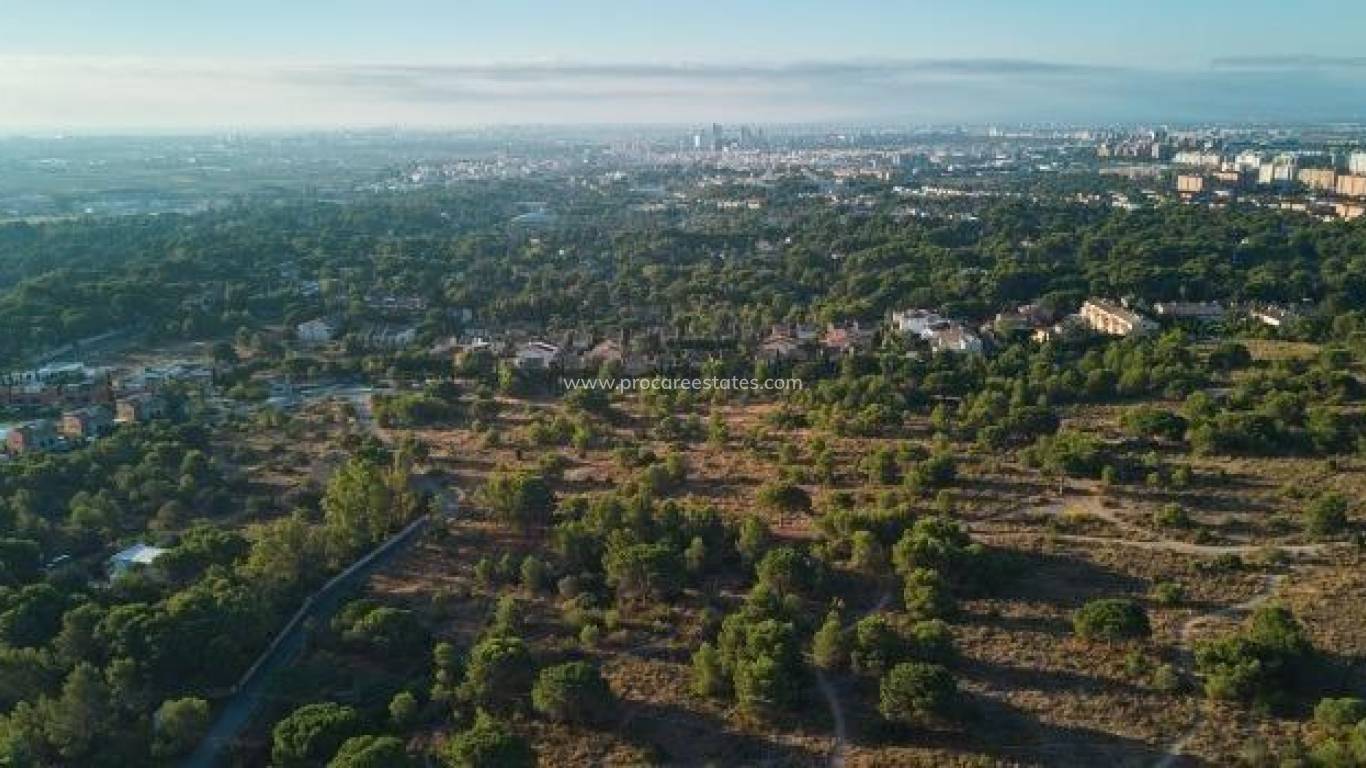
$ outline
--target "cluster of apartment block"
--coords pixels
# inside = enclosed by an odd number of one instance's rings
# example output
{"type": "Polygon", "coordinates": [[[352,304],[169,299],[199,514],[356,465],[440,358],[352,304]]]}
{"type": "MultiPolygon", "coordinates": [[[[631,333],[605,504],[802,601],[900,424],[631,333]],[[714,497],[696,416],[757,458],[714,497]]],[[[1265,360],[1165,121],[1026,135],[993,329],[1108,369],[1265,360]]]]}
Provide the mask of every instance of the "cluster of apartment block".
{"type": "MultiPolygon", "coordinates": [[[[1358,202],[1366,198],[1366,152],[1354,152],[1347,156],[1345,163],[1333,164],[1326,158],[1314,157],[1315,165],[1304,165],[1309,162],[1296,153],[1267,154],[1248,150],[1229,158],[1216,151],[1177,152],[1173,163],[1188,169],[1175,174],[1176,191],[1185,198],[1210,195],[1228,197],[1239,191],[1256,187],[1284,187],[1299,183],[1313,193],[1339,199],[1335,201],[1323,201],[1319,207],[1348,219],[1366,214],[1366,203],[1358,202]]],[[[1310,210],[1307,202],[1303,209],[1310,210]]]]}
{"type": "Polygon", "coordinates": [[[4,436],[4,447],[11,455],[62,450],[107,435],[118,424],[142,423],[166,416],[166,401],[160,394],[144,392],[117,398],[113,401],[113,408],[105,404],[94,404],[65,411],[59,419],[33,419],[8,428],[4,436]]]}

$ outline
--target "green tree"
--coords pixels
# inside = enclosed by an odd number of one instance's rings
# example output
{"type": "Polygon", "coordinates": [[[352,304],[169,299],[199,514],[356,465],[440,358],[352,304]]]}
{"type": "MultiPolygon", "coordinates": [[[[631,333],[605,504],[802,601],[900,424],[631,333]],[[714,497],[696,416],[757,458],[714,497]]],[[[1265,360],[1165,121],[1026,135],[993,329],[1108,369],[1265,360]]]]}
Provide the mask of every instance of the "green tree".
{"type": "Polygon", "coordinates": [[[415,724],[419,711],[419,704],[415,695],[409,691],[400,691],[391,698],[388,707],[390,721],[395,728],[402,730],[406,729],[415,724]]]}
{"type": "Polygon", "coordinates": [[[401,740],[392,736],[362,735],[348,738],[340,747],[335,755],[327,764],[327,768],[410,768],[417,764],[408,754],[401,740]]]}
{"type": "Polygon", "coordinates": [[[772,481],[761,486],[757,493],[757,499],[761,507],[777,514],[780,522],[792,515],[809,513],[811,508],[811,499],[809,494],[801,487],[793,483],[778,481],[772,481]]]}
{"type": "Polygon", "coordinates": [[[1259,608],[1239,633],[1197,643],[1195,650],[1196,668],[1205,676],[1205,691],[1210,698],[1261,702],[1273,705],[1283,699],[1313,656],[1314,650],[1303,628],[1290,611],[1281,605],[1271,604],[1259,608]]]}
{"type": "Polygon", "coordinates": [[[322,503],[329,550],[334,562],[339,564],[377,543],[416,517],[420,510],[418,499],[409,486],[407,470],[401,467],[384,468],[367,459],[354,457],[341,467],[329,481],[322,503]]]}
{"type": "Polygon", "coordinates": [[[855,623],[850,658],[851,667],[855,673],[866,675],[880,675],[904,657],[906,653],[906,644],[885,615],[878,613],[871,613],[855,623]]]}
{"type": "Polygon", "coordinates": [[[1090,640],[1101,640],[1109,642],[1146,637],[1152,632],[1146,612],[1137,602],[1126,598],[1103,598],[1088,602],[1072,616],[1074,631],[1078,637],[1090,640]]]}
{"type": "Polygon", "coordinates": [[[675,594],[681,585],[683,568],[676,553],[666,542],[650,544],[641,543],[629,544],[612,544],[604,557],[604,568],[608,585],[615,589],[619,600],[629,603],[644,599],[663,600],[675,594]]]}
{"type": "Polygon", "coordinates": [[[740,523],[736,546],[737,552],[746,563],[756,563],[762,556],[769,546],[772,536],[767,526],[758,517],[751,515],[745,517],[740,523]]]}
{"type": "Polygon", "coordinates": [[[1312,501],[1305,513],[1306,530],[1313,536],[1326,537],[1339,533],[1346,528],[1348,520],[1347,513],[1349,506],[1347,499],[1339,493],[1328,493],[1321,495],[1312,501]]]}
{"type": "Polygon", "coordinates": [[[725,695],[729,689],[727,677],[721,661],[721,657],[715,646],[709,642],[704,642],[694,654],[692,658],[693,686],[694,692],[701,696],[718,697],[725,695]]]}
{"type": "Polygon", "coordinates": [[[869,576],[879,576],[886,573],[889,563],[886,549],[873,532],[865,530],[859,530],[854,532],[850,539],[850,553],[849,564],[854,570],[869,576]]]}
{"type": "Polygon", "coordinates": [[[532,703],[535,710],[549,719],[562,722],[594,723],[603,721],[610,715],[615,703],[614,695],[596,667],[586,662],[578,661],[551,666],[541,671],[532,690],[532,703]]]}
{"type": "Polygon", "coordinates": [[[912,616],[919,619],[938,619],[952,617],[956,611],[956,604],[948,585],[934,568],[915,568],[906,573],[904,588],[904,602],[907,612],[912,616]]]}
{"type": "Polygon", "coordinates": [[[153,753],[160,757],[173,757],[187,753],[198,743],[208,728],[210,721],[210,709],[206,700],[198,698],[188,697],[163,702],[153,717],[154,732],[153,753]]]}
{"type": "Polygon", "coordinates": [[[554,495],[549,486],[541,476],[523,472],[511,472],[500,470],[492,474],[482,490],[482,497],[498,519],[507,524],[525,529],[537,525],[542,525],[549,521],[555,502],[554,495]]]}
{"type": "Polygon", "coordinates": [[[334,755],[342,743],[356,732],[361,721],[356,710],[351,707],[331,702],[304,705],[296,709],[277,723],[272,732],[272,764],[281,768],[314,766],[334,755]]]}
{"type": "Polygon", "coordinates": [[[527,740],[520,736],[505,722],[497,719],[481,709],[476,715],[473,725],[448,741],[442,755],[444,762],[451,768],[533,768],[536,762],[535,753],[527,740]]]}
{"type": "Polygon", "coordinates": [[[465,693],[469,700],[480,706],[497,711],[505,711],[516,706],[525,699],[531,687],[534,671],[530,655],[521,638],[493,635],[482,640],[471,650],[466,672],[465,693]]]}
{"type": "Polygon", "coordinates": [[[527,555],[523,560],[520,567],[520,574],[523,587],[529,591],[535,593],[544,587],[547,577],[547,570],[544,561],[532,555],[527,555]]]}
{"type": "Polygon", "coordinates": [[[957,706],[958,696],[957,682],[949,671],[940,665],[915,662],[907,662],[895,665],[882,677],[879,687],[878,711],[888,721],[907,724],[918,725],[943,719],[952,716],[957,706]]]}
{"type": "Polygon", "coordinates": [[[838,611],[831,610],[827,615],[824,621],[813,637],[812,646],[813,663],[819,668],[829,671],[839,670],[848,662],[848,653],[846,635],[842,625],[838,611]]]}
{"type": "Polygon", "coordinates": [[[47,738],[62,757],[79,764],[105,736],[112,725],[112,712],[109,689],[96,669],[88,663],[81,663],[74,668],[63,684],[60,695],[50,709],[50,718],[46,724],[47,738]]]}

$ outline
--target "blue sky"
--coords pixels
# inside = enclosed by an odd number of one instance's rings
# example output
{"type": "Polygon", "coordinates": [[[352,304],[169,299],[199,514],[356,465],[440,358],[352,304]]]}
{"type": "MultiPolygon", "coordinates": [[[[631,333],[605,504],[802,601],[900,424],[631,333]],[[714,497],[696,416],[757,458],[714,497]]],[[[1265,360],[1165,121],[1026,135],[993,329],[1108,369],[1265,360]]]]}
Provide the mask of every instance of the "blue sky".
{"type": "Polygon", "coordinates": [[[177,0],[0,0],[0,129],[109,129],[378,125],[451,126],[508,122],[663,122],[847,120],[926,122],[1351,118],[1366,114],[1366,2],[1189,0],[1120,4],[1072,0],[913,2],[758,0],[653,2],[486,0],[476,3],[424,0],[177,0]]]}

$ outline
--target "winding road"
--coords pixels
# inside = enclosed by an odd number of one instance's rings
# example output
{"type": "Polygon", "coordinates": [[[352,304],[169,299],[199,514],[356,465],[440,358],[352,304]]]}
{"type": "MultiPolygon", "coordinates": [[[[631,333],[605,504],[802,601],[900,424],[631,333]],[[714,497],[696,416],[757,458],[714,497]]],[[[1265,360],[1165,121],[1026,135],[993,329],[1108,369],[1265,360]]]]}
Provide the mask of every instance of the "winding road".
{"type": "MultiPolygon", "coordinates": [[[[276,675],[291,664],[305,648],[310,627],[329,620],[354,587],[393,561],[421,538],[420,534],[434,518],[449,519],[458,514],[459,496],[443,486],[436,477],[428,474],[413,479],[413,486],[431,495],[436,502],[436,510],[422,516],[354,562],[307,598],[299,609],[233,689],[220,706],[216,718],[194,752],[181,763],[182,768],[212,768],[222,763],[267,697],[276,675]]],[[[357,405],[357,416],[361,426],[368,431],[376,431],[366,390],[346,397],[357,405]]]]}

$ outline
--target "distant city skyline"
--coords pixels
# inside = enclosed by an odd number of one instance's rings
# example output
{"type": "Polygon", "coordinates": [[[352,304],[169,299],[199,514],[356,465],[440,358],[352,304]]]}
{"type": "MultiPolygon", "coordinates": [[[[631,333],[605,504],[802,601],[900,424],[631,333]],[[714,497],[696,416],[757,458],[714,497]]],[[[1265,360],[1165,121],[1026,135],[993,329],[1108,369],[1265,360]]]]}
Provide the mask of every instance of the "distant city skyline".
{"type": "Polygon", "coordinates": [[[12,3],[0,28],[0,131],[109,131],[392,127],[433,128],[513,123],[910,122],[1366,120],[1366,57],[1359,52],[1366,7],[1346,2],[1155,2],[1123,8],[1072,0],[935,2],[695,2],[456,3],[418,0],[211,4],[202,2],[69,0],[46,3],[12,3]]]}

